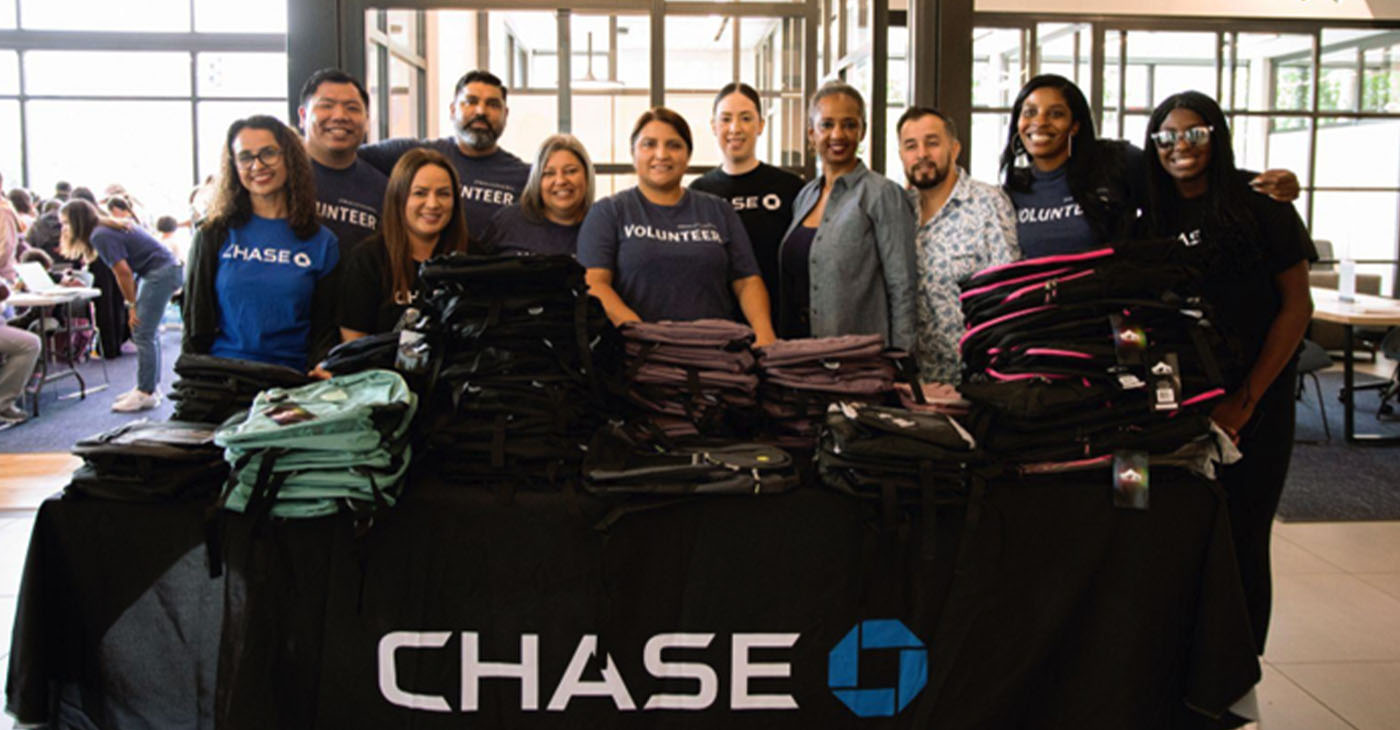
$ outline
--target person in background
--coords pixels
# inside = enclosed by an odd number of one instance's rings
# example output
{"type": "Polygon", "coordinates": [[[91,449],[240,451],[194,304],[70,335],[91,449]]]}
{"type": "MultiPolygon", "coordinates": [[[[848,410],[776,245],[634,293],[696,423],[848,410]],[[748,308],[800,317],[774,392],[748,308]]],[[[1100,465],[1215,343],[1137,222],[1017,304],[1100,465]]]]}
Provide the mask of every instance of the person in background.
{"type": "Polygon", "coordinates": [[[72,199],[61,210],[62,229],[61,250],[66,257],[90,261],[99,257],[114,272],[124,300],[132,339],[138,351],[138,374],[135,388],[119,396],[111,406],[115,412],[132,412],[151,409],[160,404],[160,396],[156,388],[159,382],[161,353],[156,337],[163,312],[183,278],[183,271],[172,253],[138,226],[125,231],[100,225],[99,210],[85,200],[72,199]]]}
{"type": "Polygon", "coordinates": [[[518,204],[500,209],[481,238],[485,249],[540,254],[577,255],[579,229],[595,197],[595,177],[592,163],[582,143],[572,135],[560,134],[547,138],[542,144],[518,204]]]}
{"type": "Polygon", "coordinates": [[[27,420],[28,416],[17,404],[33,372],[41,351],[41,343],[38,336],[26,330],[9,325],[6,320],[5,301],[10,295],[10,281],[0,275],[0,423],[17,424],[27,420]]]}
{"type": "Polygon", "coordinates": [[[456,132],[454,136],[425,141],[412,139],[393,139],[365,146],[359,150],[360,157],[383,172],[389,173],[400,156],[409,149],[425,146],[438,150],[454,165],[462,182],[461,194],[468,227],[476,235],[485,230],[497,210],[516,204],[530,173],[530,167],[519,158],[499,147],[498,140],[504,131],[509,111],[506,103],[507,91],[500,79],[488,71],[474,70],[463,75],[456,83],[450,113],[456,132]]]}
{"type": "Polygon", "coordinates": [[[65,202],[69,199],[73,189],[71,184],[66,181],[59,181],[55,183],[53,199],[61,202],[65,202]]]}
{"type": "Polygon", "coordinates": [[[321,69],[311,75],[301,88],[301,104],[298,109],[299,121],[316,181],[317,210],[322,222],[336,235],[343,257],[348,261],[354,248],[377,230],[387,182],[385,174],[357,157],[357,151],[365,139],[368,126],[368,93],[359,80],[338,69],[321,69]]]}
{"type": "MultiPolygon", "coordinates": [[[[1081,90],[1071,80],[1049,73],[1030,79],[1014,100],[1006,144],[1001,155],[1002,180],[1017,212],[1018,242],[1024,255],[1031,258],[1088,250],[1131,235],[1144,202],[1145,172],[1143,151],[1127,142],[1097,139],[1090,107],[1081,90]]],[[[1271,170],[1252,178],[1251,185],[1281,202],[1290,202],[1298,197],[1298,178],[1287,170],[1271,170]]]]}
{"type": "Polygon", "coordinates": [[[638,185],[597,202],[588,213],[579,235],[578,258],[585,268],[590,293],[600,300],[609,318],[616,326],[635,321],[734,319],[740,312],[755,332],[757,346],[775,341],[768,297],[744,229],[731,205],[720,198],[680,186],[694,146],[686,119],[666,107],[654,107],[640,116],[631,133],[632,152],[638,185]]]}
{"type": "Polygon", "coordinates": [[[166,215],[158,218],[156,222],[157,239],[170,250],[182,266],[186,263],[190,243],[187,235],[182,235],[178,222],[173,216],[166,215]]]}
{"type": "MultiPolygon", "coordinates": [[[[26,233],[37,219],[36,213],[29,193],[21,188],[15,188],[10,190],[7,196],[16,215],[21,234],[26,233]]],[[[4,180],[0,179],[0,185],[4,180]]]]}
{"type": "Polygon", "coordinates": [[[734,208],[746,230],[771,301],[775,321],[779,279],[778,248],[792,220],[792,202],[804,184],[798,176],[760,161],[756,154],[757,143],[766,126],[760,96],[752,87],[735,81],[723,87],[715,97],[711,125],[723,159],[721,166],[706,173],[692,182],[691,189],[709,193],[728,200],[734,208]]]}
{"type": "Polygon", "coordinates": [[[131,221],[138,227],[144,227],[144,224],[135,211],[134,207],[128,199],[120,194],[109,198],[105,202],[105,208],[111,217],[119,219],[126,219],[131,221]]]}
{"type": "Polygon", "coordinates": [[[79,186],[72,189],[72,193],[69,199],[78,199],[85,200],[95,206],[99,205],[98,200],[94,194],[89,188],[83,186],[79,186]]]}
{"type": "Polygon", "coordinates": [[[399,160],[390,176],[383,204],[383,224],[380,231],[366,240],[347,259],[342,288],[340,334],[343,342],[393,330],[417,296],[419,264],[437,255],[468,250],[468,239],[465,220],[458,194],[460,183],[450,162],[434,149],[421,148],[408,151],[399,160]]]}
{"type": "Polygon", "coordinates": [[[227,132],[215,197],[209,216],[201,223],[191,247],[184,297],[184,351],[277,364],[309,371],[338,340],[334,273],[339,262],[339,248],[334,235],[317,221],[315,190],[309,158],[295,132],[273,117],[258,115],[235,121],[227,132]]]}
{"type": "Polygon", "coordinates": [[[961,148],[954,122],[935,108],[912,106],[903,113],[897,124],[900,156],[919,217],[915,240],[918,287],[915,353],[922,381],[957,385],[961,380],[961,361],[957,342],[965,329],[960,303],[959,282],[978,270],[1019,259],[1014,214],[1008,196],[997,187],[971,179],[957,163],[961,148]]]}
{"type": "Polygon", "coordinates": [[[914,245],[915,215],[909,199],[896,183],[869,171],[857,155],[858,146],[866,133],[865,106],[859,91],[846,84],[833,81],[814,93],[808,111],[808,136],[822,163],[822,175],[804,185],[794,202],[794,218],[778,251],[781,271],[780,330],[782,338],[825,337],[851,334],[881,334],[887,345],[911,353],[914,343],[916,287],[914,245]]]}
{"type": "Polygon", "coordinates": [[[1147,145],[1156,151],[1147,157],[1147,208],[1143,226],[1148,235],[1177,237],[1188,243],[1203,265],[1202,292],[1214,309],[1213,322],[1240,348],[1242,366],[1225,373],[1227,394],[1212,411],[1212,419],[1237,440],[1244,459],[1221,469],[1219,480],[1225,491],[1237,559],[1258,652],[1263,654],[1271,607],[1270,531],[1290,463],[1295,425],[1296,351],[1312,316],[1307,262],[1317,259],[1314,245],[1294,207],[1252,190],[1236,166],[1228,121],[1216,102],[1205,94],[1189,91],[1171,95],[1155,109],[1148,123],[1147,145]]]}

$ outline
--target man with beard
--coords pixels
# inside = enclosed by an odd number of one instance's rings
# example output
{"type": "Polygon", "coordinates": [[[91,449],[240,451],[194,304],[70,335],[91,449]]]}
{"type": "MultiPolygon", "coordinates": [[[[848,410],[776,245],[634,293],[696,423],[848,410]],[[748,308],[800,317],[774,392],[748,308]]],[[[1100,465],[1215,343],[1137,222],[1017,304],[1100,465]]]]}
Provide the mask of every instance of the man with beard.
{"type": "Polygon", "coordinates": [[[337,237],[342,258],[346,258],[358,243],[376,231],[387,182],[387,175],[358,158],[356,154],[365,137],[368,120],[368,93],[357,79],[338,69],[321,69],[312,74],[302,87],[299,120],[316,183],[318,217],[337,237]]]}
{"type": "Polygon", "coordinates": [[[470,235],[475,239],[483,234],[496,211],[517,202],[529,176],[529,165],[514,155],[500,148],[497,143],[507,121],[506,90],[499,78],[485,70],[473,70],[461,77],[455,86],[451,117],[456,130],[455,136],[425,141],[402,139],[390,140],[363,147],[358,151],[361,158],[387,174],[405,151],[417,146],[428,146],[444,154],[456,168],[462,183],[461,197],[470,235]]]}
{"type": "Polygon", "coordinates": [[[906,110],[897,123],[901,159],[919,217],[916,239],[917,283],[915,352],[922,381],[957,385],[962,374],[957,342],[965,327],[959,303],[959,281],[979,270],[1019,258],[1014,215],[1010,200],[1000,188],[973,180],[955,163],[961,149],[952,120],[936,109],[915,106],[906,110]]]}

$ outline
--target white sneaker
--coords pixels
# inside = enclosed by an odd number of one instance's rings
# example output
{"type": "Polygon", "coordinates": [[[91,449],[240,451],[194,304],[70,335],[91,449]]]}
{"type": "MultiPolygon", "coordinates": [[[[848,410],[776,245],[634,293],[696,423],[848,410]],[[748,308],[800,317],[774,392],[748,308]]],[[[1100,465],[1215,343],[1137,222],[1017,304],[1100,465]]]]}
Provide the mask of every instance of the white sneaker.
{"type": "Polygon", "coordinates": [[[125,413],[146,410],[154,408],[160,404],[161,400],[159,393],[146,394],[137,390],[118,399],[111,406],[112,411],[125,413]]]}

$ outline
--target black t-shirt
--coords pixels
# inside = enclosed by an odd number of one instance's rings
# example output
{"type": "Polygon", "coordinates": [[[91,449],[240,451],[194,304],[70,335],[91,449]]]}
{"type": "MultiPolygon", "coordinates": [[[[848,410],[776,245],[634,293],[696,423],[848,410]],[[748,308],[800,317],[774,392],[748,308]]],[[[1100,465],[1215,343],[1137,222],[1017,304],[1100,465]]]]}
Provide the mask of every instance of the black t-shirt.
{"type": "Polygon", "coordinates": [[[778,249],[793,216],[792,203],[803,185],[802,179],[786,171],[761,162],[758,167],[747,173],[735,176],[724,172],[722,168],[715,168],[693,181],[690,188],[722,197],[731,203],[746,231],[775,312],[778,305],[779,285],[778,249]]]}
{"type": "MultiPolygon", "coordinates": [[[[408,305],[394,302],[387,250],[382,235],[376,233],[359,244],[344,263],[341,282],[340,323],[342,327],[367,334],[374,334],[391,331],[398,322],[408,305]]],[[[411,290],[416,291],[418,277],[416,262],[410,269],[411,290]]]]}
{"type": "Polygon", "coordinates": [[[1203,294],[1214,307],[1216,322],[1221,331],[1238,343],[1242,358],[1239,372],[1229,377],[1232,388],[1238,385],[1260,355],[1266,336],[1281,307],[1282,298],[1275,284],[1276,276],[1301,261],[1315,261],[1317,256],[1312,240],[1293,205],[1275,201],[1251,190],[1245,193],[1248,214],[1258,232],[1235,253],[1227,252],[1203,230],[1207,196],[1175,202],[1169,219],[1173,224],[1167,233],[1179,236],[1185,245],[1201,245],[1207,273],[1203,282],[1203,294]]]}
{"type": "Polygon", "coordinates": [[[493,217],[489,226],[482,235],[482,241],[488,249],[501,252],[528,253],[543,255],[568,255],[577,257],[577,241],[582,222],[571,225],[561,225],[548,220],[533,222],[527,219],[520,205],[501,207],[493,217]]]}
{"type": "Polygon", "coordinates": [[[360,243],[376,232],[388,180],[385,174],[357,158],[352,166],[344,169],[334,169],[311,160],[317,191],[317,213],[321,223],[334,233],[339,243],[342,257],[348,257],[360,243]]]}

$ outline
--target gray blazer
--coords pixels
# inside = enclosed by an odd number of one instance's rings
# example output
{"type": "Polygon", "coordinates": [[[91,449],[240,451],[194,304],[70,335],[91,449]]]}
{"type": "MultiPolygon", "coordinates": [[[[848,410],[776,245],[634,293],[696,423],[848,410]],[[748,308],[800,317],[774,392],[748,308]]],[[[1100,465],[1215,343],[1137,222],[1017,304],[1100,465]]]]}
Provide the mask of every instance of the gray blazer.
{"type": "MultiPolygon", "coordinates": [[[[916,213],[904,191],[894,182],[870,171],[859,161],[856,168],[838,178],[833,185],[809,255],[811,333],[815,337],[879,333],[889,346],[913,352],[916,311],[917,277],[915,247],[916,213]]],[[[778,261],[782,261],[781,248],[794,228],[799,227],[820,198],[823,181],[821,176],[806,184],[794,199],[792,221],[779,250],[778,261]]]]}

